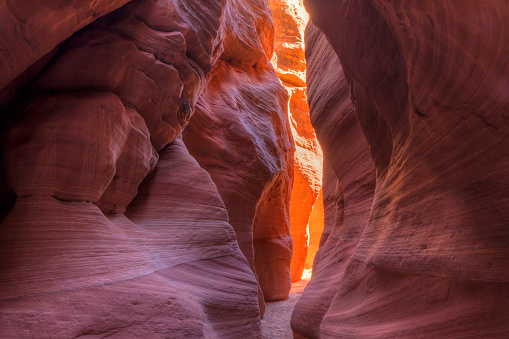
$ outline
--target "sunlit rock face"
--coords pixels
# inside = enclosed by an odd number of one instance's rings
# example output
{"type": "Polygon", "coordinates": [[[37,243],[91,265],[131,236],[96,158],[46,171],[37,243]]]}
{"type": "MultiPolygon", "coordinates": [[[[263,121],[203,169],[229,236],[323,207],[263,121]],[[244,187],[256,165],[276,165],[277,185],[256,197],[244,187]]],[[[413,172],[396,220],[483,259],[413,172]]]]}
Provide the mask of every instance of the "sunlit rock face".
{"type": "MultiPolygon", "coordinates": [[[[509,70],[506,47],[509,39],[505,22],[509,10],[499,2],[444,2],[438,3],[409,1],[342,1],[328,2],[309,0],[306,4],[314,24],[323,31],[339,59],[344,71],[344,80],[328,89],[312,84],[312,76],[327,78],[330,73],[307,67],[312,120],[324,149],[325,159],[337,179],[333,195],[327,178],[324,189],[326,228],[315,264],[316,271],[293,315],[292,328],[298,335],[310,338],[365,337],[505,337],[509,331],[509,262],[506,255],[509,242],[507,193],[509,189],[508,155],[509,93],[506,89],[509,70]],[[332,133],[357,134],[350,145],[341,143],[330,149],[325,139],[332,137],[320,131],[322,110],[314,111],[314,100],[326,102],[342,91],[349,94],[362,135],[356,127],[347,128],[345,119],[339,119],[335,104],[324,113],[334,126],[332,133]],[[347,219],[356,220],[355,230],[336,241],[334,252],[327,252],[327,243],[333,239],[330,221],[335,212],[335,218],[346,225],[347,219]],[[347,175],[357,163],[347,159],[364,157],[366,147],[353,152],[350,148],[366,143],[372,162],[367,161],[355,184],[358,200],[352,199],[352,176],[347,175]],[[327,307],[314,309],[320,298],[328,303],[327,307]],[[319,273],[322,268],[335,278],[322,277],[319,273]],[[304,321],[306,315],[315,315],[307,325],[304,321]],[[365,208],[371,198],[371,209],[365,208]]],[[[333,55],[326,57],[318,44],[307,44],[308,66],[313,59],[325,59],[332,63],[333,55]]],[[[316,33],[310,33],[309,39],[316,40],[316,33]]]]}
{"type": "Polygon", "coordinates": [[[322,176],[322,187],[319,194],[309,218],[309,240],[308,251],[305,262],[305,270],[310,274],[312,269],[315,257],[320,245],[320,241],[324,228],[324,222],[323,185],[323,173],[322,176]]]}
{"type": "MultiPolygon", "coordinates": [[[[1,15],[14,22],[0,36],[2,80],[1,150],[3,168],[0,172],[2,216],[0,228],[0,332],[7,337],[73,337],[86,336],[141,337],[215,337],[220,338],[261,337],[259,294],[254,265],[264,292],[288,294],[291,247],[288,223],[289,190],[292,177],[292,143],[285,111],[286,96],[267,60],[273,49],[268,4],[260,17],[258,7],[243,13],[245,20],[237,20],[244,1],[163,1],[135,0],[122,7],[127,1],[59,2],[48,5],[8,2],[0,7],[1,15]],[[210,175],[189,152],[181,136],[190,120],[206,119],[205,112],[191,117],[197,106],[213,105],[212,96],[226,94],[237,91],[223,102],[243,107],[244,129],[260,128],[247,136],[237,129],[238,135],[256,140],[239,161],[247,159],[265,170],[258,182],[262,188],[253,219],[254,257],[242,254],[229,214],[235,212],[210,175]],[[266,221],[276,219],[277,228],[266,221]],[[262,255],[258,253],[256,242],[260,243],[262,255]],[[266,96],[265,106],[258,98],[266,96]]],[[[232,124],[222,129],[203,120],[201,140],[211,134],[227,133],[232,124]]],[[[239,179],[234,191],[249,192],[239,179]]]]}
{"type": "Polygon", "coordinates": [[[238,7],[231,6],[228,13],[232,18],[231,22],[242,21],[252,22],[241,32],[238,27],[227,27],[226,37],[235,33],[244,37],[235,44],[225,41],[223,54],[210,75],[207,86],[198,102],[193,118],[184,134],[184,140],[191,153],[211,175],[227,208],[231,224],[236,232],[240,248],[248,260],[252,269],[257,275],[261,289],[259,293],[260,305],[263,310],[264,300],[271,301],[287,299],[291,286],[290,273],[290,263],[292,255],[292,243],[290,235],[290,194],[293,175],[293,144],[287,114],[287,93],[281,85],[269,60],[273,52],[274,29],[268,5],[253,1],[238,3],[238,7]]]}
{"type": "Polygon", "coordinates": [[[304,32],[308,19],[308,15],[304,8],[302,0],[270,0],[269,4],[272,11],[275,28],[275,52],[272,62],[282,83],[290,95],[289,106],[289,114],[296,151],[294,155],[294,180],[290,207],[291,233],[293,241],[293,254],[291,266],[291,277],[294,282],[300,280],[305,267],[311,232],[315,237],[319,235],[322,225],[319,220],[315,223],[310,223],[310,215],[318,198],[322,182],[322,151],[318,142],[310,120],[306,89],[306,63],[304,51],[304,32]]]}

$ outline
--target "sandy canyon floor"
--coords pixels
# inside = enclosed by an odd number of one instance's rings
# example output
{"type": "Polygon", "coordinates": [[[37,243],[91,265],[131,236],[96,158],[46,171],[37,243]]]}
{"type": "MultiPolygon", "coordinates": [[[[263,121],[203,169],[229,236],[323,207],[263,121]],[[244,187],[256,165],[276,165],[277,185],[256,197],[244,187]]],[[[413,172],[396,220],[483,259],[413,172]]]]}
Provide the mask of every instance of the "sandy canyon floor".
{"type": "Polygon", "coordinates": [[[292,284],[292,287],[290,292],[289,299],[283,301],[266,303],[266,309],[264,317],[261,322],[262,326],[262,339],[292,339],[293,335],[290,326],[290,321],[293,310],[304,289],[309,281],[310,277],[292,284]]]}

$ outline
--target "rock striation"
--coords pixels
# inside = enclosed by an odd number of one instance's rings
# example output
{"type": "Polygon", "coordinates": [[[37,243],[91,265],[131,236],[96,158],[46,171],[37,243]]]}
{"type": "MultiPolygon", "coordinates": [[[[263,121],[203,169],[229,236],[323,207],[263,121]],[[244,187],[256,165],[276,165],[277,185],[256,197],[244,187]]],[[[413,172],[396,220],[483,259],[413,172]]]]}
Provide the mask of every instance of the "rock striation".
{"type": "MultiPolygon", "coordinates": [[[[184,134],[184,140],[190,151],[204,169],[208,171],[217,186],[228,212],[231,224],[236,232],[240,248],[256,274],[260,285],[259,301],[263,311],[264,300],[273,301],[287,299],[291,285],[289,266],[292,256],[292,242],[290,234],[290,194],[293,176],[293,143],[287,115],[287,93],[280,84],[269,58],[272,54],[274,30],[269,6],[255,2],[239,3],[237,7],[230,7],[231,22],[241,21],[248,22],[251,30],[244,32],[245,37],[235,44],[224,42],[224,52],[208,77],[207,86],[198,102],[192,119],[184,134]]],[[[233,36],[237,27],[227,27],[226,37],[233,36]]]]}
{"type": "Polygon", "coordinates": [[[338,59],[323,33],[310,22],[306,30],[306,40],[308,72],[308,89],[312,123],[319,138],[324,152],[323,200],[324,208],[324,230],[320,239],[320,247],[316,254],[312,277],[296,306],[292,318],[292,327],[294,332],[307,338],[316,338],[320,336],[320,325],[334,298],[338,288],[338,282],[342,280],[346,268],[364,230],[371,208],[375,186],[375,168],[369,152],[369,147],[356,117],[345,77],[338,59]]]}
{"type": "Polygon", "coordinates": [[[294,168],[294,179],[290,206],[291,232],[293,243],[293,254],[291,266],[292,283],[300,280],[305,267],[310,268],[309,262],[315,251],[309,251],[310,234],[319,239],[323,224],[318,219],[316,223],[310,223],[310,216],[316,203],[321,204],[318,198],[322,183],[322,151],[317,139],[309,117],[309,108],[307,100],[306,81],[306,64],[304,48],[304,32],[308,19],[308,15],[304,8],[302,0],[270,0],[269,2],[273,15],[275,27],[275,52],[272,62],[281,81],[290,96],[288,108],[293,137],[295,141],[294,168]]]}
{"type": "Polygon", "coordinates": [[[507,31],[504,21],[508,7],[497,2],[427,3],[408,1],[393,2],[380,0],[324,2],[309,0],[305,3],[317,28],[310,27],[307,34],[308,82],[312,121],[323,148],[326,166],[324,183],[325,229],[315,263],[315,272],[292,316],[292,328],[297,337],[315,338],[360,337],[505,337],[509,332],[509,285],[507,252],[509,233],[507,226],[509,181],[508,94],[509,64],[506,57],[507,31]]]}
{"type": "MultiPolygon", "coordinates": [[[[0,97],[2,127],[0,131],[3,169],[0,173],[2,210],[6,211],[0,226],[0,333],[8,337],[75,337],[86,336],[139,337],[260,337],[260,286],[267,299],[285,298],[290,288],[291,241],[288,224],[293,148],[286,110],[286,95],[268,61],[273,49],[273,27],[266,2],[224,1],[137,0],[133,1],[61,1],[47,5],[6,1],[0,7],[1,22],[13,23],[0,34],[2,83],[0,97]],[[217,180],[217,173],[204,165],[196,150],[200,142],[208,143],[211,135],[228,151],[218,156],[237,155],[238,164],[249,160],[234,182],[217,180]],[[247,194],[251,188],[259,190],[247,199],[254,209],[250,228],[237,227],[243,220],[229,191],[247,194]],[[229,115],[215,117],[226,125],[211,125],[207,115],[220,100],[230,108],[229,115]],[[181,136],[192,120],[189,134],[181,136]],[[252,183],[253,171],[261,177],[252,183]],[[245,245],[251,238],[251,253],[245,245]]],[[[229,172],[237,170],[227,161],[229,172]]]]}
{"type": "MultiPolygon", "coordinates": [[[[82,1],[78,0],[51,2],[32,2],[28,5],[27,3],[14,0],[4,0],[0,5],[0,21],[3,25],[1,36],[2,46],[2,52],[0,56],[0,88],[3,89],[41,58],[74,33],[98,18],[107,14],[125,4],[131,0],[90,0],[82,1]]],[[[3,94],[8,91],[2,91],[2,100],[3,94]]],[[[16,81],[13,85],[19,85],[16,81]]],[[[47,62],[48,58],[42,60],[47,62]]]]}

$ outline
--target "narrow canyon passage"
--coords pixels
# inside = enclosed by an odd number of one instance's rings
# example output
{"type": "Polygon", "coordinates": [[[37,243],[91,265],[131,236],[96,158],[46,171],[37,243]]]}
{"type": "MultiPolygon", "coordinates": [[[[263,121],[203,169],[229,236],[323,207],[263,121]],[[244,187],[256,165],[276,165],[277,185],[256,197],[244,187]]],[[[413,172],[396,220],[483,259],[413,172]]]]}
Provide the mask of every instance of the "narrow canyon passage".
{"type": "Polygon", "coordinates": [[[290,204],[290,230],[293,248],[291,266],[291,279],[293,283],[299,281],[304,275],[309,276],[323,229],[323,196],[322,192],[323,158],[322,150],[311,122],[307,94],[306,77],[305,40],[304,35],[309,16],[305,10],[302,0],[291,1],[281,0],[269,0],[274,25],[274,52],[271,62],[282,84],[289,94],[288,110],[290,125],[295,145],[292,188],[290,204]]]}
{"type": "Polygon", "coordinates": [[[0,338],[143,338],[252,339],[417,338],[509,338],[509,40],[509,6],[498,0],[430,1],[402,0],[72,0],[62,1],[0,0],[0,311],[0,338]]]}
{"type": "Polygon", "coordinates": [[[271,60],[281,82],[287,91],[289,96],[288,110],[292,133],[295,144],[294,163],[294,176],[290,204],[290,229],[293,245],[292,259],[290,268],[292,284],[288,299],[281,301],[267,302],[264,316],[261,322],[262,334],[263,339],[290,339],[294,336],[290,326],[292,314],[295,306],[311,277],[314,258],[318,248],[324,225],[323,190],[322,191],[323,161],[322,151],[311,123],[306,84],[305,38],[304,34],[309,18],[301,0],[294,1],[280,0],[269,0],[275,27],[275,43],[274,54],[271,60]]]}

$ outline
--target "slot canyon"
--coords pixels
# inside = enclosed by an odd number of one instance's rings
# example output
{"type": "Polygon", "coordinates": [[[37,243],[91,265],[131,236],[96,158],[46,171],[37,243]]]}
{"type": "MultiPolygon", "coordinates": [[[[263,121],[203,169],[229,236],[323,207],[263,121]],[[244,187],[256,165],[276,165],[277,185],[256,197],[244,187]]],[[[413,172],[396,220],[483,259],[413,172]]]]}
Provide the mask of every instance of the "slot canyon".
{"type": "Polygon", "coordinates": [[[509,4],[500,0],[59,0],[0,0],[0,338],[505,338],[509,337],[509,27],[509,4]]]}

